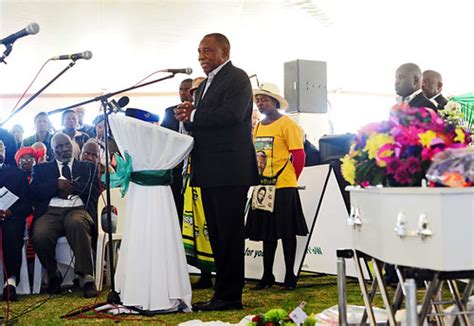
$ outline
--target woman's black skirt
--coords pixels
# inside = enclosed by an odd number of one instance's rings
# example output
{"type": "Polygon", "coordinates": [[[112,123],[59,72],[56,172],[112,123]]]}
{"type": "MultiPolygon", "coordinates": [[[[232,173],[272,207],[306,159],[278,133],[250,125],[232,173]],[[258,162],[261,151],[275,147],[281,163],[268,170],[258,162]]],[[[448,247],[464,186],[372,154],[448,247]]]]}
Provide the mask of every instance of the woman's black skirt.
{"type": "Polygon", "coordinates": [[[304,236],[308,234],[308,230],[303,212],[299,195],[297,188],[281,188],[276,190],[274,207],[274,211],[270,212],[261,210],[254,210],[250,207],[247,217],[245,229],[246,238],[256,241],[284,239],[292,238],[296,235],[304,236]]]}

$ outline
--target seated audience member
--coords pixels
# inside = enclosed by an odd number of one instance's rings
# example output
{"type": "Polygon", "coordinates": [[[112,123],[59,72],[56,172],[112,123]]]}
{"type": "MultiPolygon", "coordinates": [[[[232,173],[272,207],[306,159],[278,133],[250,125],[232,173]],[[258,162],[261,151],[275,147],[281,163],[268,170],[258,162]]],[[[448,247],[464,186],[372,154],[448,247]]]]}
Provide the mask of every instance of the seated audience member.
{"type": "Polygon", "coordinates": [[[5,210],[0,210],[1,230],[3,239],[2,244],[4,267],[4,285],[2,299],[12,301],[17,301],[16,285],[20,282],[20,271],[22,259],[22,251],[24,234],[25,220],[26,216],[31,213],[31,204],[28,193],[28,182],[26,173],[15,166],[8,166],[5,162],[6,149],[2,141],[0,141],[0,188],[5,187],[19,198],[11,207],[5,210]]]}
{"type": "Polygon", "coordinates": [[[435,71],[431,70],[427,70],[423,72],[422,89],[423,93],[427,98],[434,102],[437,106],[438,110],[443,110],[448,101],[442,94],[443,83],[441,74],[435,71]]]}
{"type": "Polygon", "coordinates": [[[46,160],[50,161],[54,159],[51,147],[51,141],[52,135],[49,131],[51,127],[51,123],[48,116],[47,112],[39,112],[34,119],[35,130],[35,134],[31,136],[24,139],[21,147],[25,147],[32,146],[35,142],[40,142],[44,144],[46,148],[46,160]]]}
{"type": "Polygon", "coordinates": [[[72,153],[73,145],[70,138],[62,132],[54,135],[51,142],[54,154],[55,160],[34,166],[32,175],[31,194],[35,204],[33,232],[33,244],[39,258],[48,275],[48,293],[53,294],[61,293],[62,276],[57,267],[55,256],[55,251],[58,238],[65,236],[75,256],[75,271],[84,287],[83,295],[88,299],[97,295],[93,274],[93,267],[91,241],[95,226],[93,217],[96,213],[98,194],[98,185],[95,168],[92,164],[75,160],[72,153]]]}
{"type": "Polygon", "coordinates": [[[95,137],[95,128],[92,126],[84,123],[85,110],[84,107],[78,107],[74,108],[75,113],[76,112],[78,120],[78,126],[77,130],[81,132],[85,133],[91,138],[95,137]]]}
{"type": "MultiPolygon", "coordinates": [[[[15,155],[15,159],[19,168],[27,173],[28,183],[32,182],[31,181],[31,177],[32,171],[33,166],[37,163],[38,156],[38,152],[32,147],[21,147],[15,155]]],[[[34,268],[35,254],[32,243],[31,236],[31,230],[33,218],[33,214],[29,214],[26,218],[27,232],[28,235],[26,245],[26,255],[28,267],[28,272],[31,284],[33,280],[34,268]]]]}
{"type": "Polygon", "coordinates": [[[14,158],[17,148],[16,143],[14,138],[7,130],[0,127],[0,141],[2,141],[5,149],[6,155],[4,159],[5,163],[11,166],[16,166],[16,163],[14,158]]]}
{"type": "MultiPolygon", "coordinates": [[[[100,163],[105,166],[105,126],[104,119],[103,115],[98,115],[94,120],[95,132],[95,136],[94,140],[97,142],[100,147],[100,163]]],[[[116,166],[116,161],[114,156],[117,152],[120,156],[120,152],[113,136],[109,130],[108,139],[109,163],[114,169],[116,166]]]]}
{"type": "Polygon", "coordinates": [[[47,160],[47,148],[45,144],[41,142],[36,142],[31,145],[31,146],[36,152],[36,162],[37,164],[46,162],[47,160]]]}
{"type": "Polygon", "coordinates": [[[20,148],[23,142],[24,130],[22,126],[18,124],[15,124],[10,130],[10,135],[11,133],[14,138],[16,143],[17,148],[20,148]]]}
{"type": "Polygon", "coordinates": [[[424,95],[421,88],[422,82],[422,74],[420,68],[416,64],[410,63],[402,64],[396,71],[395,82],[395,88],[397,96],[397,102],[401,103],[405,103],[412,107],[423,107],[430,108],[436,111],[437,107],[424,95]]]}
{"type": "MultiPolygon", "coordinates": [[[[100,179],[105,170],[105,166],[100,162],[100,147],[95,139],[89,139],[84,145],[82,149],[80,157],[80,161],[84,162],[88,162],[94,165],[96,170],[94,174],[97,178],[97,182],[99,183],[99,189],[105,188],[102,184],[100,179]]],[[[94,222],[93,234],[92,243],[92,248],[96,248],[97,242],[98,228],[98,222],[97,220],[98,216],[96,207],[92,207],[93,212],[92,212],[91,216],[94,222]]]]}
{"type": "Polygon", "coordinates": [[[78,122],[77,113],[73,110],[65,110],[62,114],[62,124],[64,128],[61,132],[69,136],[72,142],[73,148],[73,156],[75,159],[79,159],[80,152],[84,143],[89,139],[89,136],[85,133],[77,130],[78,122]]]}

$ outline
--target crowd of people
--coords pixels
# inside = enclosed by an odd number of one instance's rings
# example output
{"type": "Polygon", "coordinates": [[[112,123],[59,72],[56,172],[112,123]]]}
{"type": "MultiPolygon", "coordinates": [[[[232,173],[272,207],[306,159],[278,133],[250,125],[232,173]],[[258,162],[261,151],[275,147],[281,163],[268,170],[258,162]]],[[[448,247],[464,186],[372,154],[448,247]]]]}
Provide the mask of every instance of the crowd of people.
{"type": "MultiPolygon", "coordinates": [[[[214,287],[212,299],[194,305],[193,309],[206,311],[242,308],[242,291],[244,284],[244,240],[263,241],[263,276],[254,289],[261,290],[274,286],[273,264],[278,240],[282,242],[286,270],[284,287],[289,290],[296,288],[297,276],[294,271],[297,236],[306,236],[308,231],[297,188],[298,179],[308,158],[314,156],[314,147],[308,146],[303,130],[283,112],[289,105],[274,84],[266,83],[253,90],[247,74],[230,62],[230,42],[223,34],[207,34],[199,44],[198,59],[206,76],[181,81],[179,89],[181,104],[166,109],[162,126],[181,133],[190,134],[194,139],[194,147],[189,158],[174,169],[172,189],[185,244],[187,238],[194,238],[196,229],[204,230],[199,246],[192,248],[189,261],[201,269],[202,277],[193,287],[197,289],[214,287]],[[246,221],[245,216],[248,193],[250,186],[255,186],[251,199],[246,221]],[[212,283],[211,272],[215,272],[215,283],[212,283]]],[[[18,200],[9,208],[0,212],[3,241],[3,253],[6,272],[3,299],[17,300],[16,286],[20,280],[21,254],[25,224],[28,229],[27,251],[29,264],[37,254],[48,275],[48,292],[55,295],[61,292],[62,276],[57,267],[55,249],[58,238],[65,236],[75,256],[74,268],[83,289],[84,297],[94,297],[97,293],[93,273],[93,254],[97,228],[97,203],[101,189],[100,175],[107,169],[113,169],[113,155],[109,167],[104,166],[104,123],[102,115],[96,118],[92,127],[84,123],[84,108],[64,111],[62,115],[63,130],[53,133],[47,112],[40,112],[34,117],[35,134],[25,138],[22,125],[15,125],[9,132],[0,128],[0,185],[17,196],[18,200]]],[[[423,73],[417,65],[409,63],[398,67],[396,74],[395,89],[400,102],[440,110],[447,103],[442,94],[442,75],[429,69],[423,73]]],[[[108,145],[111,153],[119,153],[111,136],[108,145]]],[[[389,283],[395,282],[389,266],[386,277],[389,283]]]]}

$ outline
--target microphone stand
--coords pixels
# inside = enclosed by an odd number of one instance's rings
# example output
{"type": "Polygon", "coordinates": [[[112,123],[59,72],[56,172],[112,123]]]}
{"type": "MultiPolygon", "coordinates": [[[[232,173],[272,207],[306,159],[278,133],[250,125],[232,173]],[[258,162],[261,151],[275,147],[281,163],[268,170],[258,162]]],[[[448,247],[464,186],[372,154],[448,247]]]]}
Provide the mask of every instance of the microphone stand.
{"type": "Polygon", "coordinates": [[[8,64],[7,63],[4,59],[11,53],[13,44],[14,43],[10,43],[5,45],[6,48],[4,52],[3,53],[2,57],[0,57],[0,62],[3,62],[4,64],[8,64]]]}
{"type": "Polygon", "coordinates": [[[38,96],[48,87],[54,82],[62,75],[68,70],[74,66],[76,62],[77,59],[71,61],[66,68],[65,68],[44,86],[34,94],[23,104],[17,109],[8,116],[6,120],[2,121],[0,124],[0,126],[2,126],[14,116],[21,111],[31,102],[38,96]]]}
{"type": "MultiPolygon", "coordinates": [[[[108,134],[111,129],[110,128],[108,116],[114,112],[114,106],[107,100],[111,97],[124,92],[145,86],[174,77],[176,73],[172,73],[171,75],[142,84],[134,86],[114,92],[102,95],[86,101],[64,108],[55,110],[48,113],[48,115],[64,111],[65,110],[84,105],[92,102],[99,101],[102,103],[104,120],[105,164],[106,203],[107,221],[108,228],[107,230],[108,240],[109,262],[108,267],[111,283],[111,289],[107,297],[107,301],[102,303],[98,303],[69,313],[65,315],[61,316],[61,318],[68,318],[76,316],[95,309],[101,307],[107,308],[108,305],[121,305],[120,297],[115,287],[115,269],[114,262],[113,241],[111,209],[110,182],[110,173],[108,168],[109,164],[109,153],[108,142],[109,138],[108,134]]],[[[132,306],[128,309],[134,310],[132,306]]]]}

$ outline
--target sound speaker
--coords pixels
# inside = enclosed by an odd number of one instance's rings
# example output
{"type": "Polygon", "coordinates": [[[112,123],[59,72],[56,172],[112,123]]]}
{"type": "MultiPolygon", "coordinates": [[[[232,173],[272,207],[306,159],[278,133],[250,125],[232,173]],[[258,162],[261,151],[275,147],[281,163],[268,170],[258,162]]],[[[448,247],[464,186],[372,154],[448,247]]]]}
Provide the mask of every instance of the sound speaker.
{"type": "Polygon", "coordinates": [[[346,133],[348,134],[330,135],[326,135],[320,138],[319,141],[320,159],[323,164],[332,162],[333,161],[337,161],[349,152],[351,144],[355,137],[355,134],[346,133]]]}
{"type": "Polygon", "coordinates": [[[319,113],[327,113],[327,67],[326,62],[306,60],[296,60],[284,63],[284,95],[289,104],[288,112],[319,113]]]}

